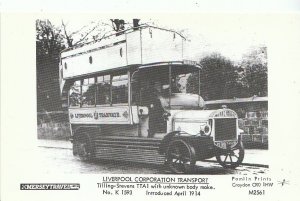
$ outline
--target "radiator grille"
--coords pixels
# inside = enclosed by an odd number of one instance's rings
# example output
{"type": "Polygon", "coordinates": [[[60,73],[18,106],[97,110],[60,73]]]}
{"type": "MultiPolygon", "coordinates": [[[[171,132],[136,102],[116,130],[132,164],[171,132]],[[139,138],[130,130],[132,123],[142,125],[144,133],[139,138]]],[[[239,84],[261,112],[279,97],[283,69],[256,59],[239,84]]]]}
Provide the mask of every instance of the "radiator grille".
{"type": "Polygon", "coordinates": [[[234,118],[228,118],[224,119],[215,119],[215,141],[230,140],[235,140],[236,138],[236,119],[234,118]]]}

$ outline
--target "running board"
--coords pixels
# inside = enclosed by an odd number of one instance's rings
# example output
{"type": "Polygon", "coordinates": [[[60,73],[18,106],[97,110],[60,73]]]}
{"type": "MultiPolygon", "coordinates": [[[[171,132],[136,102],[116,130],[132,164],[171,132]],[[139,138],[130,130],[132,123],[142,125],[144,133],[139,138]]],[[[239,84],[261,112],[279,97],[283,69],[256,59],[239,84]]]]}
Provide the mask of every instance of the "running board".
{"type": "Polygon", "coordinates": [[[95,157],[101,159],[121,161],[134,162],[144,163],[157,164],[164,164],[165,160],[165,155],[160,155],[158,151],[161,140],[162,139],[148,138],[124,137],[100,137],[94,141],[95,143],[95,157]]]}

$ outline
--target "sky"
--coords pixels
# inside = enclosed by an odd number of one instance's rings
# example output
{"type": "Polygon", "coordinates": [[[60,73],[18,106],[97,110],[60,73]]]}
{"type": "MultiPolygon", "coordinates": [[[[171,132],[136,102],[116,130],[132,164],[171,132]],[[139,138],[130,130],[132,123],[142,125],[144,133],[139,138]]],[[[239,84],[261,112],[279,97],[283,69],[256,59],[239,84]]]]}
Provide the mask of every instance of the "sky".
{"type": "Polygon", "coordinates": [[[116,0],[105,1],[101,0],[88,0],[90,1],[82,0],[71,1],[51,0],[29,0],[25,1],[17,0],[0,0],[0,9],[6,11],[23,11],[40,12],[71,12],[105,12],[113,10],[119,12],[137,10],[141,12],[151,12],[168,11],[201,12],[253,12],[293,12],[300,10],[300,0],[221,0],[163,0],[128,0],[124,1],[116,0]]]}

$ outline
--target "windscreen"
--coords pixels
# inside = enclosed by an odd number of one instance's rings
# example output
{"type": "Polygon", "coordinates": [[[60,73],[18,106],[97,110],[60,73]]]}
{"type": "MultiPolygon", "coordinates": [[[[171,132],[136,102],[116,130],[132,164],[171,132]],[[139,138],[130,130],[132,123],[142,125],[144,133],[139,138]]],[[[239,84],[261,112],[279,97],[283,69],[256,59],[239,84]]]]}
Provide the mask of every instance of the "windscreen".
{"type": "Polygon", "coordinates": [[[172,70],[172,80],[171,78],[172,84],[171,82],[172,88],[172,93],[181,93],[198,94],[199,92],[199,71],[197,68],[193,68],[189,67],[184,68],[181,66],[179,67],[173,67],[172,70]]]}

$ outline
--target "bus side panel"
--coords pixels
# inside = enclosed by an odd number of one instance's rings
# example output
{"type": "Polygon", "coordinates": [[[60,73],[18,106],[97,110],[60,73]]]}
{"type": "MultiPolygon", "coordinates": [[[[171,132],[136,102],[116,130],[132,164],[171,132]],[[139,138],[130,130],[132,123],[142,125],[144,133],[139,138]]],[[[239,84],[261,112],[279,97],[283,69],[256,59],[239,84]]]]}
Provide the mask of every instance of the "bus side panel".
{"type": "Polygon", "coordinates": [[[129,33],[125,36],[127,37],[126,42],[127,40],[127,57],[128,65],[140,64],[142,63],[141,50],[141,41],[140,34],[141,36],[141,31],[136,31],[134,32],[129,33]]]}
{"type": "Polygon", "coordinates": [[[182,60],[182,56],[183,56],[182,52],[183,50],[182,43],[182,39],[179,35],[175,34],[172,32],[161,30],[148,28],[142,30],[142,64],[161,62],[175,61],[179,61],[182,60]]]}
{"type": "Polygon", "coordinates": [[[85,74],[89,74],[109,69],[114,68],[122,67],[127,65],[126,52],[126,40],[124,42],[116,45],[107,47],[103,49],[98,50],[87,53],[80,54],[75,56],[64,58],[62,59],[63,71],[64,78],[68,78],[76,76],[80,76],[85,74]]]}
{"type": "Polygon", "coordinates": [[[110,107],[99,107],[93,108],[95,107],[87,108],[69,108],[69,113],[70,123],[73,124],[99,124],[97,125],[104,124],[112,124],[116,125],[121,124],[133,124],[131,117],[132,114],[129,111],[129,107],[127,106],[112,106],[110,107]]]}

